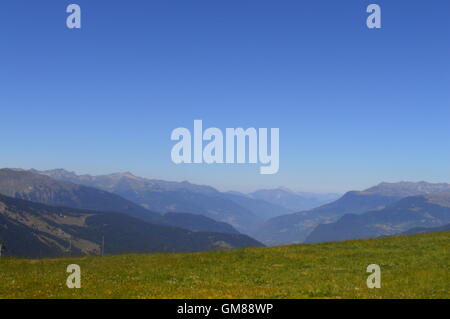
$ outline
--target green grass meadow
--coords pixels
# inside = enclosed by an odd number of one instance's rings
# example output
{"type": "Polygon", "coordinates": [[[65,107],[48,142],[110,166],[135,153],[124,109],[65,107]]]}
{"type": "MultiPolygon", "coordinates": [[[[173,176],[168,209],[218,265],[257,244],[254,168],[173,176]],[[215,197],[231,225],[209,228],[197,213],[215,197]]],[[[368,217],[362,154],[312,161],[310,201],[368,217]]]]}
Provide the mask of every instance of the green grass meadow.
{"type": "Polygon", "coordinates": [[[296,245],[279,247],[191,253],[132,255],[31,260],[7,258],[0,259],[0,298],[178,298],[182,299],[201,298],[446,298],[450,298],[450,232],[429,234],[309,245],[296,245]],[[81,289],[69,289],[66,285],[67,274],[66,269],[69,264],[78,264],[81,268],[81,289]],[[378,264],[381,268],[381,289],[369,289],[366,284],[367,276],[366,269],[369,264],[378,264]]]}

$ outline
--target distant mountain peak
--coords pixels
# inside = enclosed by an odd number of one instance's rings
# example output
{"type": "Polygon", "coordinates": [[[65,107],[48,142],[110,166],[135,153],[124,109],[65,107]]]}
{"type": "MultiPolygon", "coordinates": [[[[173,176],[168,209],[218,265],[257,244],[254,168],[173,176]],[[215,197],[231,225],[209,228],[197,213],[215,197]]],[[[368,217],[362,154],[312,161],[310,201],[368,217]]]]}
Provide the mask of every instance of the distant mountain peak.
{"type": "Polygon", "coordinates": [[[381,187],[391,187],[410,186],[428,186],[445,185],[449,186],[450,184],[446,183],[433,183],[425,181],[411,182],[413,181],[400,181],[398,182],[382,182],[377,185],[372,187],[372,188],[381,187]]]}
{"type": "Polygon", "coordinates": [[[120,175],[128,177],[135,177],[137,176],[132,173],[128,171],[127,172],[117,173],[116,174],[116,175],[120,175]]]}
{"type": "Polygon", "coordinates": [[[56,168],[58,169],[53,169],[52,171],[60,173],[65,173],[74,174],[76,173],[72,171],[72,172],[66,170],[62,168],[56,168]]]}
{"type": "Polygon", "coordinates": [[[365,190],[364,192],[386,195],[391,196],[403,197],[435,193],[450,193],[450,184],[444,183],[431,183],[423,181],[418,182],[402,181],[393,183],[383,182],[375,186],[365,190]]]}
{"type": "Polygon", "coordinates": [[[294,193],[292,190],[287,187],[283,186],[281,186],[276,189],[282,191],[286,192],[293,193],[294,193]]]}
{"type": "Polygon", "coordinates": [[[2,168],[2,170],[9,170],[11,171],[22,172],[26,170],[19,168],[2,168]]]}
{"type": "MultiPolygon", "coordinates": [[[[135,179],[139,179],[141,178],[128,171],[127,172],[123,172],[113,173],[106,176],[108,176],[118,178],[128,178],[135,179]]],[[[92,177],[94,177],[93,175],[92,177]]]]}
{"type": "Polygon", "coordinates": [[[34,169],[30,169],[29,172],[35,173],[37,174],[50,176],[49,175],[60,177],[63,178],[72,178],[78,176],[74,171],[69,171],[62,168],[57,168],[59,169],[53,169],[49,170],[41,171],[34,169]]]}

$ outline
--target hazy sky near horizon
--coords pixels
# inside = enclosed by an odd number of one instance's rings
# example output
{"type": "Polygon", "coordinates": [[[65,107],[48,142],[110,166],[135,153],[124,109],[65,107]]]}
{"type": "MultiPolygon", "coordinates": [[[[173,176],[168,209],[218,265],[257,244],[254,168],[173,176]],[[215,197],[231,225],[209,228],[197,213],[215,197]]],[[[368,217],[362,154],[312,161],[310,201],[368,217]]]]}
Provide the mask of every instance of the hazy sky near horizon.
{"type": "Polygon", "coordinates": [[[206,184],[225,190],[245,191],[283,186],[304,191],[343,192],[352,189],[363,189],[383,181],[409,181],[450,182],[450,1],[401,0],[391,1],[209,0],[132,1],[44,0],[35,1],[5,0],[0,4],[0,131],[1,147],[0,166],[43,169],[63,168],[81,173],[99,174],[128,171],[141,176],[206,184]],[[172,129],[179,127],[192,128],[194,119],[202,119],[204,127],[280,128],[280,169],[277,175],[259,175],[259,165],[174,165],[170,159],[172,129]],[[69,30],[66,26],[66,6],[75,2],[82,7],[82,30],[69,30]],[[373,2],[382,7],[382,30],[369,30],[366,26],[366,7],[373,2]]]}

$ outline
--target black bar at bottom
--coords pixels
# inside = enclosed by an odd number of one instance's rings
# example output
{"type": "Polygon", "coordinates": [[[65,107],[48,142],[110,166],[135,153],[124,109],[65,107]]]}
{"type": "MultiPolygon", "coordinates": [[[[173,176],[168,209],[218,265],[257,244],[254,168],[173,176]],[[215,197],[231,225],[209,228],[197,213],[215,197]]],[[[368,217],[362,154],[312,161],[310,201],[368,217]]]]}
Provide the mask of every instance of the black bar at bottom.
{"type": "Polygon", "coordinates": [[[268,299],[258,300],[226,300],[222,300],[0,300],[0,306],[2,311],[8,308],[17,314],[23,311],[42,312],[49,313],[50,308],[54,314],[63,312],[81,316],[97,314],[101,315],[105,311],[111,311],[119,316],[129,318],[133,313],[138,312],[145,318],[240,318],[309,318],[317,316],[326,316],[331,317],[340,316],[360,318],[370,315],[379,317],[383,319],[387,314],[392,315],[392,311],[399,312],[403,317],[409,314],[413,315],[436,313],[446,313],[450,304],[450,300],[277,300],[268,299]]]}

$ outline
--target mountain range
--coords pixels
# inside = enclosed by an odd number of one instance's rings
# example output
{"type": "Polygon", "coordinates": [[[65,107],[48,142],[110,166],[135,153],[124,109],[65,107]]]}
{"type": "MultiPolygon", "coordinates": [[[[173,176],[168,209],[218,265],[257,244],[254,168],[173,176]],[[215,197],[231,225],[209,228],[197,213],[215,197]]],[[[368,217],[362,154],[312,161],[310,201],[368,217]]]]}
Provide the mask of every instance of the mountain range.
{"type": "Polygon", "coordinates": [[[0,194],[7,196],[51,205],[90,210],[120,212],[150,222],[156,221],[161,215],[148,210],[138,205],[115,194],[95,188],[76,184],[69,182],[59,181],[44,175],[29,171],[9,169],[0,169],[0,194]]]}
{"type": "Polygon", "coordinates": [[[80,175],[61,169],[33,172],[45,175],[57,181],[69,182],[99,189],[118,195],[146,209],[163,214],[167,212],[182,212],[202,215],[218,221],[228,223],[241,232],[249,234],[266,220],[275,216],[293,212],[288,208],[243,194],[221,192],[212,187],[192,184],[186,181],[182,182],[172,182],[160,180],[142,178],[134,175],[129,172],[95,176],[89,175],[80,175]]]}
{"type": "Polygon", "coordinates": [[[99,255],[102,251],[106,254],[168,252],[186,252],[247,247],[261,247],[260,243],[245,235],[205,232],[198,232],[170,226],[151,224],[122,213],[110,212],[103,212],[45,205],[30,201],[0,195],[0,239],[6,248],[5,255],[33,258],[44,257],[54,257],[68,255],[99,255]]]}
{"type": "Polygon", "coordinates": [[[340,241],[352,239],[373,238],[400,234],[414,228],[421,227],[438,227],[450,223],[450,194],[428,194],[403,198],[403,199],[380,210],[367,212],[359,215],[351,214],[346,214],[334,223],[322,224],[315,228],[313,232],[306,238],[305,243],[313,243],[333,241],[340,241]]]}
{"type": "Polygon", "coordinates": [[[55,180],[47,176],[31,171],[8,169],[0,169],[0,194],[20,199],[23,199],[48,205],[90,210],[122,213],[150,223],[157,224],[180,227],[190,230],[197,231],[204,231],[230,233],[240,233],[230,225],[222,222],[218,222],[210,218],[196,214],[184,213],[172,213],[163,215],[150,211],[139,205],[125,199],[118,195],[94,188],[80,185],[69,182],[55,180]]]}
{"type": "MultiPolygon", "coordinates": [[[[130,251],[194,251],[223,248],[300,243],[307,243],[387,236],[417,231],[421,232],[440,229],[450,222],[448,214],[450,199],[450,184],[434,184],[423,182],[382,183],[362,191],[351,191],[336,199],[336,194],[317,195],[306,193],[298,193],[284,188],[261,190],[246,194],[237,192],[221,192],[209,186],[142,178],[128,172],[97,176],[76,174],[62,169],[45,171],[14,169],[0,169],[0,192],[4,204],[0,236],[7,236],[9,241],[18,234],[22,235],[25,241],[32,242],[31,248],[39,247],[40,254],[55,255],[63,253],[68,236],[74,238],[73,253],[84,254],[98,254],[98,233],[117,238],[126,238],[127,243],[113,240],[109,240],[111,253],[130,251]],[[294,213],[294,207],[314,207],[294,213]],[[48,232],[52,227],[65,234],[58,237],[53,230],[48,232]],[[65,225],[64,221],[73,220],[74,224],[65,225]],[[62,211],[63,219],[55,216],[62,211]]],[[[30,254],[19,247],[13,249],[20,254],[30,254]]]]}
{"type": "Polygon", "coordinates": [[[335,222],[341,217],[347,214],[352,214],[356,215],[365,213],[369,211],[377,211],[397,202],[403,198],[411,196],[430,194],[450,193],[450,184],[435,184],[423,182],[416,183],[408,182],[401,182],[399,183],[383,183],[363,191],[350,191],[334,202],[306,211],[275,217],[265,222],[252,236],[267,245],[275,245],[304,242],[313,230],[320,224],[327,224],[335,222]]]}

